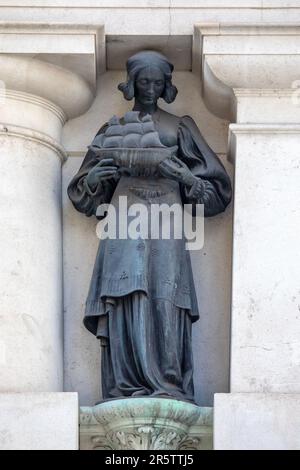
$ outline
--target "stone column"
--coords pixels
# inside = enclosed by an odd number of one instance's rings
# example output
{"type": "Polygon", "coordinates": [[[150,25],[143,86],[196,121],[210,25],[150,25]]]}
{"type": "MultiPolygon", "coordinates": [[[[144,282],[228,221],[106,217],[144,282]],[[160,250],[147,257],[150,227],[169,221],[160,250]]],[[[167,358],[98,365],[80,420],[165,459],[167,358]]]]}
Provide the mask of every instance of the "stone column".
{"type": "Polygon", "coordinates": [[[0,392],[55,392],[63,390],[63,318],[62,295],[62,235],[61,212],[61,165],[66,156],[60,142],[61,131],[66,119],[80,114],[88,108],[93,98],[90,88],[85,81],[75,74],[62,68],[30,58],[0,55],[0,76],[2,86],[0,97],[0,152],[1,156],[0,173],[1,177],[0,196],[1,229],[0,234],[1,259],[0,280],[1,317],[0,326],[0,392]]]}
{"type": "MultiPolygon", "coordinates": [[[[300,125],[292,124],[231,124],[231,138],[234,143],[235,154],[234,245],[232,299],[231,374],[231,392],[253,392],[300,393],[300,289],[299,285],[300,267],[300,251],[299,246],[300,224],[300,125]]],[[[274,113],[280,115],[280,109],[274,108],[274,113]]]]}
{"type": "Polygon", "coordinates": [[[230,119],[230,156],[235,166],[231,344],[230,394],[216,394],[215,399],[215,447],[219,449],[243,449],[300,448],[300,442],[293,433],[300,418],[300,291],[299,287],[300,267],[299,235],[300,231],[300,124],[300,111],[297,88],[300,58],[297,52],[300,42],[300,28],[293,26],[251,26],[215,25],[199,28],[198,44],[202,59],[198,63],[202,74],[204,95],[211,110],[230,119]],[[296,402],[294,415],[288,412],[296,402]]]}

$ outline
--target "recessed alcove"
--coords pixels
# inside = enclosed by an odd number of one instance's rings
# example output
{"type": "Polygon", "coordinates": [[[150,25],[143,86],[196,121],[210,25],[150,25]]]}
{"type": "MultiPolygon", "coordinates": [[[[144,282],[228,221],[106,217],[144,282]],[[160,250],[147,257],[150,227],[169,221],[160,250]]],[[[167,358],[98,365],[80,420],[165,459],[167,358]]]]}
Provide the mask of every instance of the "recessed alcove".
{"type": "MultiPolygon", "coordinates": [[[[200,75],[192,71],[192,36],[107,36],[106,41],[106,71],[98,76],[95,100],[89,110],[83,115],[68,122],[63,129],[63,144],[70,156],[63,166],[63,191],[64,283],[64,309],[65,391],[78,391],[80,398],[80,404],[86,406],[94,405],[100,398],[100,347],[97,340],[83,327],[82,321],[85,301],[99,241],[96,235],[96,220],[84,216],[75,211],[67,197],[66,190],[68,183],[79,167],[87,147],[100,127],[114,114],[121,116],[131,108],[131,102],[126,102],[117,88],[118,83],[126,79],[125,62],[132,53],[142,49],[154,49],[166,54],[175,66],[173,81],[179,91],[176,101],[170,105],[161,102],[160,106],[170,112],[181,116],[187,114],[192,116],[209,144],[222,160],[229,174],[233,173],[232,165],[227,161],[227,151],[228,121],[218,118],[208,111],[202,99],[200,75]]],[[[226,212],[205,221],[205,242],[202,251],[192,253],[192,264],[201,317],[193,328],[194,370],[195,396],[198,404],[202,406],[212,406],[214,393],[229,392],[230,299],[231,283],[232,206],[226,212]]]]}

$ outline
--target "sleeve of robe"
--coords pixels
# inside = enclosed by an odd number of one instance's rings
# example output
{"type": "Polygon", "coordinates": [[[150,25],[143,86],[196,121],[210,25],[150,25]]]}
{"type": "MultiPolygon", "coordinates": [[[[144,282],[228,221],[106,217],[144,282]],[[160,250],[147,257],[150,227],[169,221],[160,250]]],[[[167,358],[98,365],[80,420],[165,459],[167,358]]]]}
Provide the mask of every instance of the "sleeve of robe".
{"type": "Polygon", "coordinates": [[[191,188],[181,185],[181,192],[183,204],[193,204],[193,214],[195,214],[195,204],[204,204],[204,213],[205,217],[213,216],[224,211],[231,200],[232,192],[230,179],[223,165],[217,156],[205,141],[193,119],[188,116],[184,116],[181,120],[178,131],[179,158],[189,167],[193,174],[197,179],[191,188]]]}
{"type": "MultiPolygon", "coordinates": [[[[98,206],[105,203],[110,203],[113,194],[119,179],[119,177],[103,180],[99,182],[95,190],[91,191],[86,182],[86,177],[89,172],[99,161],[93,150],[89,149],[78,172],[71,181],[68,187],[68,195],[74,206],[78,211],[83,213],[89,217],[96,214],[98,206]]],[[[104,133],[107,127],[107,123],[98,131],[97,135],[104,133]]],[[[104,217],[97,217],[100,219],[104,217]]]]}

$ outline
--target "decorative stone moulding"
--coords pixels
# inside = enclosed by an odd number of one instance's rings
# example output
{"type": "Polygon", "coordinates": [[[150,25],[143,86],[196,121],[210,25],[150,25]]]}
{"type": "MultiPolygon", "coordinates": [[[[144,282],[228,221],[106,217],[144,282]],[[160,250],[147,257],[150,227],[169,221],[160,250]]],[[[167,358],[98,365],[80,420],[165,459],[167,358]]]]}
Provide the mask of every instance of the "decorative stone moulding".
{"type": "MultiPolygon", "coordinates": [[[[13,23],[0,21],[0,54],[9,54],[30,57],[43,62],[47,62],[69,70],[80,76],[95,89],[97,74],[104,73],[106,66],[106,62],[104,25],[88,25],[69,23],[41,23],[25,22],[13,23]]],[[[37,71],[33,71],[34,76],[37,71]]]]}
{"type": "Polygon", "coordinates": [[[176,400],[160,398],[130,398],[109,401],[101,403],[93,407],[82,407],[80,414],[80,450],[139,450],[143,449],[150,450],[206,450],[212,448],[212,408],[204,407],[199,407],[190,403],[176,400]]]}
{"type": "Polygon", "coordinates": [[[199,24],[195,26],[194,35],[193,69],[201,74],[203,97],[208,108],[216,115],[235,121],[236,117],[236,93],[241,98],[240,89],[248,90],[250,95],[254,88],[256,95],[258,90],[272,90],[276,93],[281,90],[292,90],[296,81],[299,81],[300,59],[300,25],[273,24],[217,24],[199,24]]]}

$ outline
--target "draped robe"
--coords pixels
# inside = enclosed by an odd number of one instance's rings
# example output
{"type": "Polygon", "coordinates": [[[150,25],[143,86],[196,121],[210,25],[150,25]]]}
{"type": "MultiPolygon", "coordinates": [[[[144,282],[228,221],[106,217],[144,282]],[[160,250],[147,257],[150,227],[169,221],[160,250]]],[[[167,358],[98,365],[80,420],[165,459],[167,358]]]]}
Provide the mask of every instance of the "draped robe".
{"type": "MultiPolygon", "coordinates": [[[[199,317],[198,307],[189,254],[185,247],[185,240],[173,240],[167,240],[119,240],[101,240],[99,246],[86,303],[84,322],[87,329],[102,341],[102,394],[104,399],[133,396],[166,396],[193,401],[193,362],[191,342],[191,326],[199,317]]],[[[116,204],[120,195],[128,195],[128,205],[137,202],[173,205],[174,201],[181,204],[191,204],[194,210],[197,204],[204,204],[204,216],[210,217],[224,211],[231,200],[231,183],[222,163],[205,141],[192,118],[185,116],[178,120],[176,131],[178,151],[177,155],[189,168],[196,178],[194,185],[190,188],[167,178],[144,178],[123,176],[101,181],[93,193],[88,187],[84,178],[98,161],[93,151],[89,150],[78,172],[69,184],[68,194],[75,208],[89,216],[96,215],[97,207],[104,202],[116,204]]],[[[97,134],[105,132],[106,124],[97,134]]]]}

